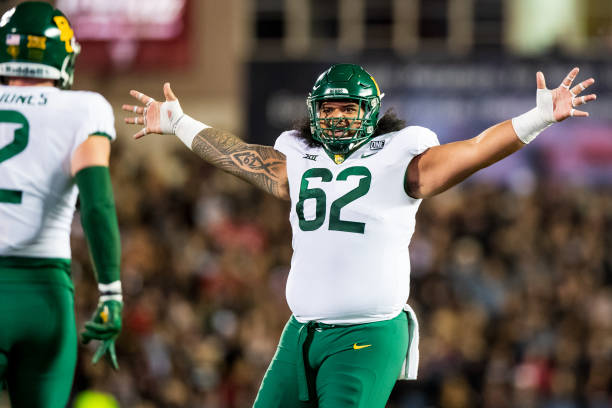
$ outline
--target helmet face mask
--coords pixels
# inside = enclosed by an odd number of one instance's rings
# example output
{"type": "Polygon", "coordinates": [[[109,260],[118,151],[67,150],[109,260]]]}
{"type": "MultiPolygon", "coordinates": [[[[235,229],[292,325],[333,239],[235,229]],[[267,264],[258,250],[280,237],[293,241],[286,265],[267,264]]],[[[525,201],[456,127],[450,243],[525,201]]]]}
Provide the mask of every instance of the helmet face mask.
{"type": "Polygon", "coordinates": [[[49,3],[39,2],[25,2],[6,12],[0,20],[0,77],[28,77],[54,80],[57,86],[63,89],[71,88],[73,81],[75,59],[80,51],[80,45],[76,42],[73,31],[67,19],[62,12],[54,8],[49,3]]]}
{"type": "Polygon", "coordinates": [[[361,103],[357,103],[352,100],[347,100],[342,99],[331,101],[327,100],[318,103],[316,115],[322,136],[327,141],[326,143],[331,144],[350,139],[359,132],[363,133],[363,118],[365,109],[363,108],[361,103]],[[332,116],[336,110],[342,110],[346,112],[343,116],[332,116]]]}
{"type": "Polygon", "coordinates": [[[354,64],[339,64],[333,66],[319,76],[307,100],[311,131],[313,138],[334,154],[348,154],[367,140],[371,138],[376,126],[380,109],[381,96],[378,86],[372,76],[359,66],[354,64]],[[321,109],[326,102],[336,102],[353,103],[357,105],[357,111],[355,115],[347,115],[334,117],[325,115],[321,109]]]}

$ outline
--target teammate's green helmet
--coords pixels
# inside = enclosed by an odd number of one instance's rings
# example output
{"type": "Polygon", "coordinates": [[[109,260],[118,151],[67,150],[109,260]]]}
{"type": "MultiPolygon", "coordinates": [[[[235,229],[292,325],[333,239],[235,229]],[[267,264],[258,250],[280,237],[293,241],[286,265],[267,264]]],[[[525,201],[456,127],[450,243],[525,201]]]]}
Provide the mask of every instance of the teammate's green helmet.
{"type": "Polygon", "coordinates": [[[326,149],[336,154],[347,154],[364,141],[370,138],[374,132],[378,118],[380,108],[381,96],[377,83],[371,75],[358,65],[352,64],[336,64],[320,75],[307,99],[312,137],[323,144],[326,149]],[[359,113],[351,120],[339,117],[331,117],[321,118],[319,110],[322,103],[331,100],[345,100],[357,103],[359,107],[359,113]]]}
{"type": "Polygon", "coordinates": [[[29,77],[55,80],[57,86],[64,89],[70,88],[73,82],[74,66],[76,57],[80,51],[80,45],[75,41],[74,33],[67,19],[63,13],[48,3],[42,2],[24,2],[6,12],[0,20],[0,77],[29,77]]]}

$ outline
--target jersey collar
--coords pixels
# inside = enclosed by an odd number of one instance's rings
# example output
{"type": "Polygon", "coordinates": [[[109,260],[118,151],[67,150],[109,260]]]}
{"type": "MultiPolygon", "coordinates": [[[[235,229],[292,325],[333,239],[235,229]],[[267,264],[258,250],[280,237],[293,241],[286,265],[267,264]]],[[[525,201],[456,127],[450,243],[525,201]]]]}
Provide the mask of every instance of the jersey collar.
{"type": "Polygon", "coordinates": [[[350,156],[367,142],[373,138],[367,138],[357,143],[349,149],[348,153],[342,154],[337,154],[331,151],[327,148],[325,144],[323,144],[323,148],[326,153],[329,157],[335,164],[340,165],[345,162],[348,157],[350,156]]]}

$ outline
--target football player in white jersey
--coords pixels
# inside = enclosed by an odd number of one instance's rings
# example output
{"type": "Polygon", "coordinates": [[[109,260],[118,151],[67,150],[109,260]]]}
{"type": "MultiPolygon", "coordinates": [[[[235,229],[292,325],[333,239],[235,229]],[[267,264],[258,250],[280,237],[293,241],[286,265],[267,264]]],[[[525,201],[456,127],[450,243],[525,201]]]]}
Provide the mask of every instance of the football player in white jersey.
{"type": "Polygon", "coordinates": [[[25,2],[6,12],[0,20],[0,77],[3,83],[0,89],[0,388],[6,384],[12,407],[43,408],[65,407],[70,395],[76,362],[77,342],[70,263],[71,254],[69,237],[77,196],[80,196],[81,218],[101,293],[97,310],[83,332],[83,341],[101,340],[94,362],[104,355],[117,367],[114,341],[120,332],[122,303],[119,273],[120,249],[119,235],[109,171],[110,141],[115,138],[114,117],[109,103],[98,93],[66,90],[72,85],[75,59],[80,49],[71,27],[63,13],[46,2],[25,2]]]}
{"type": "Polygon", "coordinates": [[[290,220],[293,233],[293,255],[286,290],[287,301],[292,312],[254,404],[256,408],[285,407],[384,407],[397,378],[415,378],[418,364],[418,327],[414,314],[407,306],[410,268],[408,246],[414,229],[416,213],[421,200],[446,190],[475,172],[524,147],[548,126],[572,116],[589,116],[575,107],[597,98],[593,95],[577,96],[595,81],[590,78],[572,87],[579,68],[573,68],[557,89],[547,90],[542,72],[537,73],[537,106],[527,113],[493,126],[472,139],[440,145],[434,132],[423,127],[408,126],[389,112],[379,119],[381,94],[376,82],[361,66],[339,63],[320,75],[307,99],[309,124],[301,129],[281,133],[273,147],[249,144],[228,132],[208,126],[184,114],[168,83],[164,85],[165,102],[158,102],[136,90],[129,93],[144,105],[124,105],[123,109],[134,113],[126,122],[145,126],[133,136],[139,138],[150,133],[174,134],[204,160],[284,200],[291,200],[290,220]]]}

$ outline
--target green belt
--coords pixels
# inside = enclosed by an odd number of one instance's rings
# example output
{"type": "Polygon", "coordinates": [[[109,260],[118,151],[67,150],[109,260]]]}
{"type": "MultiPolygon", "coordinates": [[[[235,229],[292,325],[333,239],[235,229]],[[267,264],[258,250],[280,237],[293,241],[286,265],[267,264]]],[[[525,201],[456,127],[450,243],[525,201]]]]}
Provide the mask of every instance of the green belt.
{"type": "Polygon", "coordinates": [[[338,327],[347,327],[351,325],[343,325],[327,324],[314,321],[310,321],[306,323],[301,323],[293,316],[290,318],[295,320],[297,324],[301,325],[298,334],[298,360],[296,365],[297,371],[298,395],[300,401],[309,401],[310,397],[309,394],[308,379],[306,373],[309,368],[307,365],[307,356],[309,345],[308,341],[312,341],[312,337],[316,329],[323,330],[338,327]]]}
{"type": "MultiPolygon", "coordinates": [[[[296,323],[301,326],[298,332],[298,358],[296,366],[297,372],[298,394],[299,400],[305,402],[310,400],[310,390],[307,373],[310,368],[308,364],[308,351],[314,335],[315,330],[319,331],[336,328],[348,328],[354,326],[358,326],[367,325],[373,327],[386,324],[391,320],[396,319],[404,312],[402,311],[397,316],[392,319],[368,323],[346,324],[327,324],[315,321],[310,321],[306,323],[301,323],[297,321],[294,316],[291,317],[296,323]]],[[[410,323],[410,316],[406,313],[408,317],[410,323]]]]}
{"type": "Polygon", "coordinates": [[[0,283],[25,283],[58,284],[68,287],[73,290],[73,284],[71,278],[71,263],[70,259],[60,258],[40,258],[30,257],[0,256],[0,283]]]}

